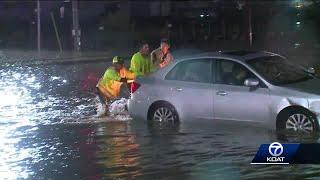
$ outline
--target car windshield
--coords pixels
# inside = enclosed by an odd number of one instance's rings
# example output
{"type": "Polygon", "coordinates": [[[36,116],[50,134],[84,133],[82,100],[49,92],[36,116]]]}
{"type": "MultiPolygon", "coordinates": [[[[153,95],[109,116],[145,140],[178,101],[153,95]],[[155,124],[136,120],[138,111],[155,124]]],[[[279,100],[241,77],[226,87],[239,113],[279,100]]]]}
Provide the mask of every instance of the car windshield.
{"type": "Polygon", "coordinates": [[[300,82],[308,80],[313,78],[312,76],[307,73],[301,68],[290,63],[284,59],[278,56],[270,56],[266,57],[261,57],[253,59],[247,60],[247,63],[264,78],[270,83],[276,85],[282,85],[300,82]]]}

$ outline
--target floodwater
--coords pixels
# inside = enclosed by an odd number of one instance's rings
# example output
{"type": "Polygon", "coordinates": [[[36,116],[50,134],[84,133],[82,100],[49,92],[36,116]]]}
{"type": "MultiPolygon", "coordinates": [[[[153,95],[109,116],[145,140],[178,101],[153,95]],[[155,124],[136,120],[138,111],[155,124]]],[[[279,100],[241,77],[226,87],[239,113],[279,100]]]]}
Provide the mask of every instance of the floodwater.
{"type": "Polygon", "coordinates": [[[14,65],[1,66],[0,72],[0,179],[127,179],[242,179],[271,178],[298,179],[316,177],[320,177],[320,165],[295,165],[285,166],[249,165],[252,159],[261,143],[269,143],[274,141],[287,142],[317,142],[317,139],[309,139],[289,140],[270,131],[248,125],[237,125],[233,124],[217,125],[211,122],[183,123],[176,125],[168,125],[164,124],[150,125],[137,119],[132,120],[128,119],[95,118],[95,97],[92,90],[97,79],[103,72],[108,63],[79,63],[81,64],[39,65],[28,66],[14,65]]]}

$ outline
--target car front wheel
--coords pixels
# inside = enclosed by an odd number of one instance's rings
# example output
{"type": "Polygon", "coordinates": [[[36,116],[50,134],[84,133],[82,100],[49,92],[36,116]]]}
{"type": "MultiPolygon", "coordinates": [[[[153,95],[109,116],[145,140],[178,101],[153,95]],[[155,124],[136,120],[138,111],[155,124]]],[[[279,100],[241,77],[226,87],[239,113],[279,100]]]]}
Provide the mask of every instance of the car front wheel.
{"type": "Polygon", "coordinates": [[[313,116],[301,111],[293,113],[292,113],[286,116],[285,120],[283,125],[285,130],[292,132],[304,133],[311,134],[316,132],[317,131],[317,127],[315,123],[315,120],[313,116]]]}

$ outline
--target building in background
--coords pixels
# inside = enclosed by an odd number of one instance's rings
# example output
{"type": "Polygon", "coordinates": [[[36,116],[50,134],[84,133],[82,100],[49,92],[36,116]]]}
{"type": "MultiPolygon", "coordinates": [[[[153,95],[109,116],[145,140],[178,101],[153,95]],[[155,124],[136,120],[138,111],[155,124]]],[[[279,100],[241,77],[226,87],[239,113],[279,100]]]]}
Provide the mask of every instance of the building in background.
{"type": "MultiPolygon", "coordinates": [[[[283,0],[273,1],[235,0],[225,1],[221,0],[203,1],[198,0],[188,1],[175,1],[171,0],[155,1],[141,1],[116,0],[112,1],[79,1],[79,11],[81,35],[81,50],[86,51],[105,51],[117,49],[133,49],[140,39],[148,40],[153,47],[157,46],[161,37],[169,37],[175,48],[186,46],[195,46],[211,50],[248,48],[265,49],[282,52],[290,49],[294,50],[307,47],[311,49],[319,43],[319,29],[317,24],[319,17],[309,12],[313,10],[316,14],[320,6],[317,0],[283,0]],[[251,36],[253,43],[248,43],[251,36]]],[[[0,30],[0,47],[13,48],[17,47],[34,49],[36,44],[36,15],[35,11],[36,3],[31,1],[21,2],[14,1],[10,2],[0,1],[0,22],[3,26],[0,30]]],[[[72,10],[71,1],[58,0],[56,1],[41,1],[42,10],[41,14],[42,28],[42,41],[43,49],[58,50],[58,45],[50,13],[54,14],[57,26],[62,43],[63,50],[72,50],[72,10]]]]}

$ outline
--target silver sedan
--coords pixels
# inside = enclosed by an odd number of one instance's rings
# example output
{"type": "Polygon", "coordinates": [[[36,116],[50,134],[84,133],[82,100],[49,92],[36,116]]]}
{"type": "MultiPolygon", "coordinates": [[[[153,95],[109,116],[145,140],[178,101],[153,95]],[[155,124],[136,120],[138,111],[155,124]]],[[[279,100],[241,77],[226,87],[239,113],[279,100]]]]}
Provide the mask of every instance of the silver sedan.
{"type": "Polygon", "coordinates": [[[136,119],[164,122],[172,122],[203,119],[215,121],[234,121],[256,123],[272,129],[311,133],[315,132],[319,129],[320,109],[320,80],[309,71],[303,67],[293,64],[283,57],[274,53],[266,52],[232,51],[200,54],[179,59],[167,67],[159,70],[152,75],[142,79],[138,79],[131,87],[132,94],[128,104],[128,109],[131,116],[136,119]]]}

